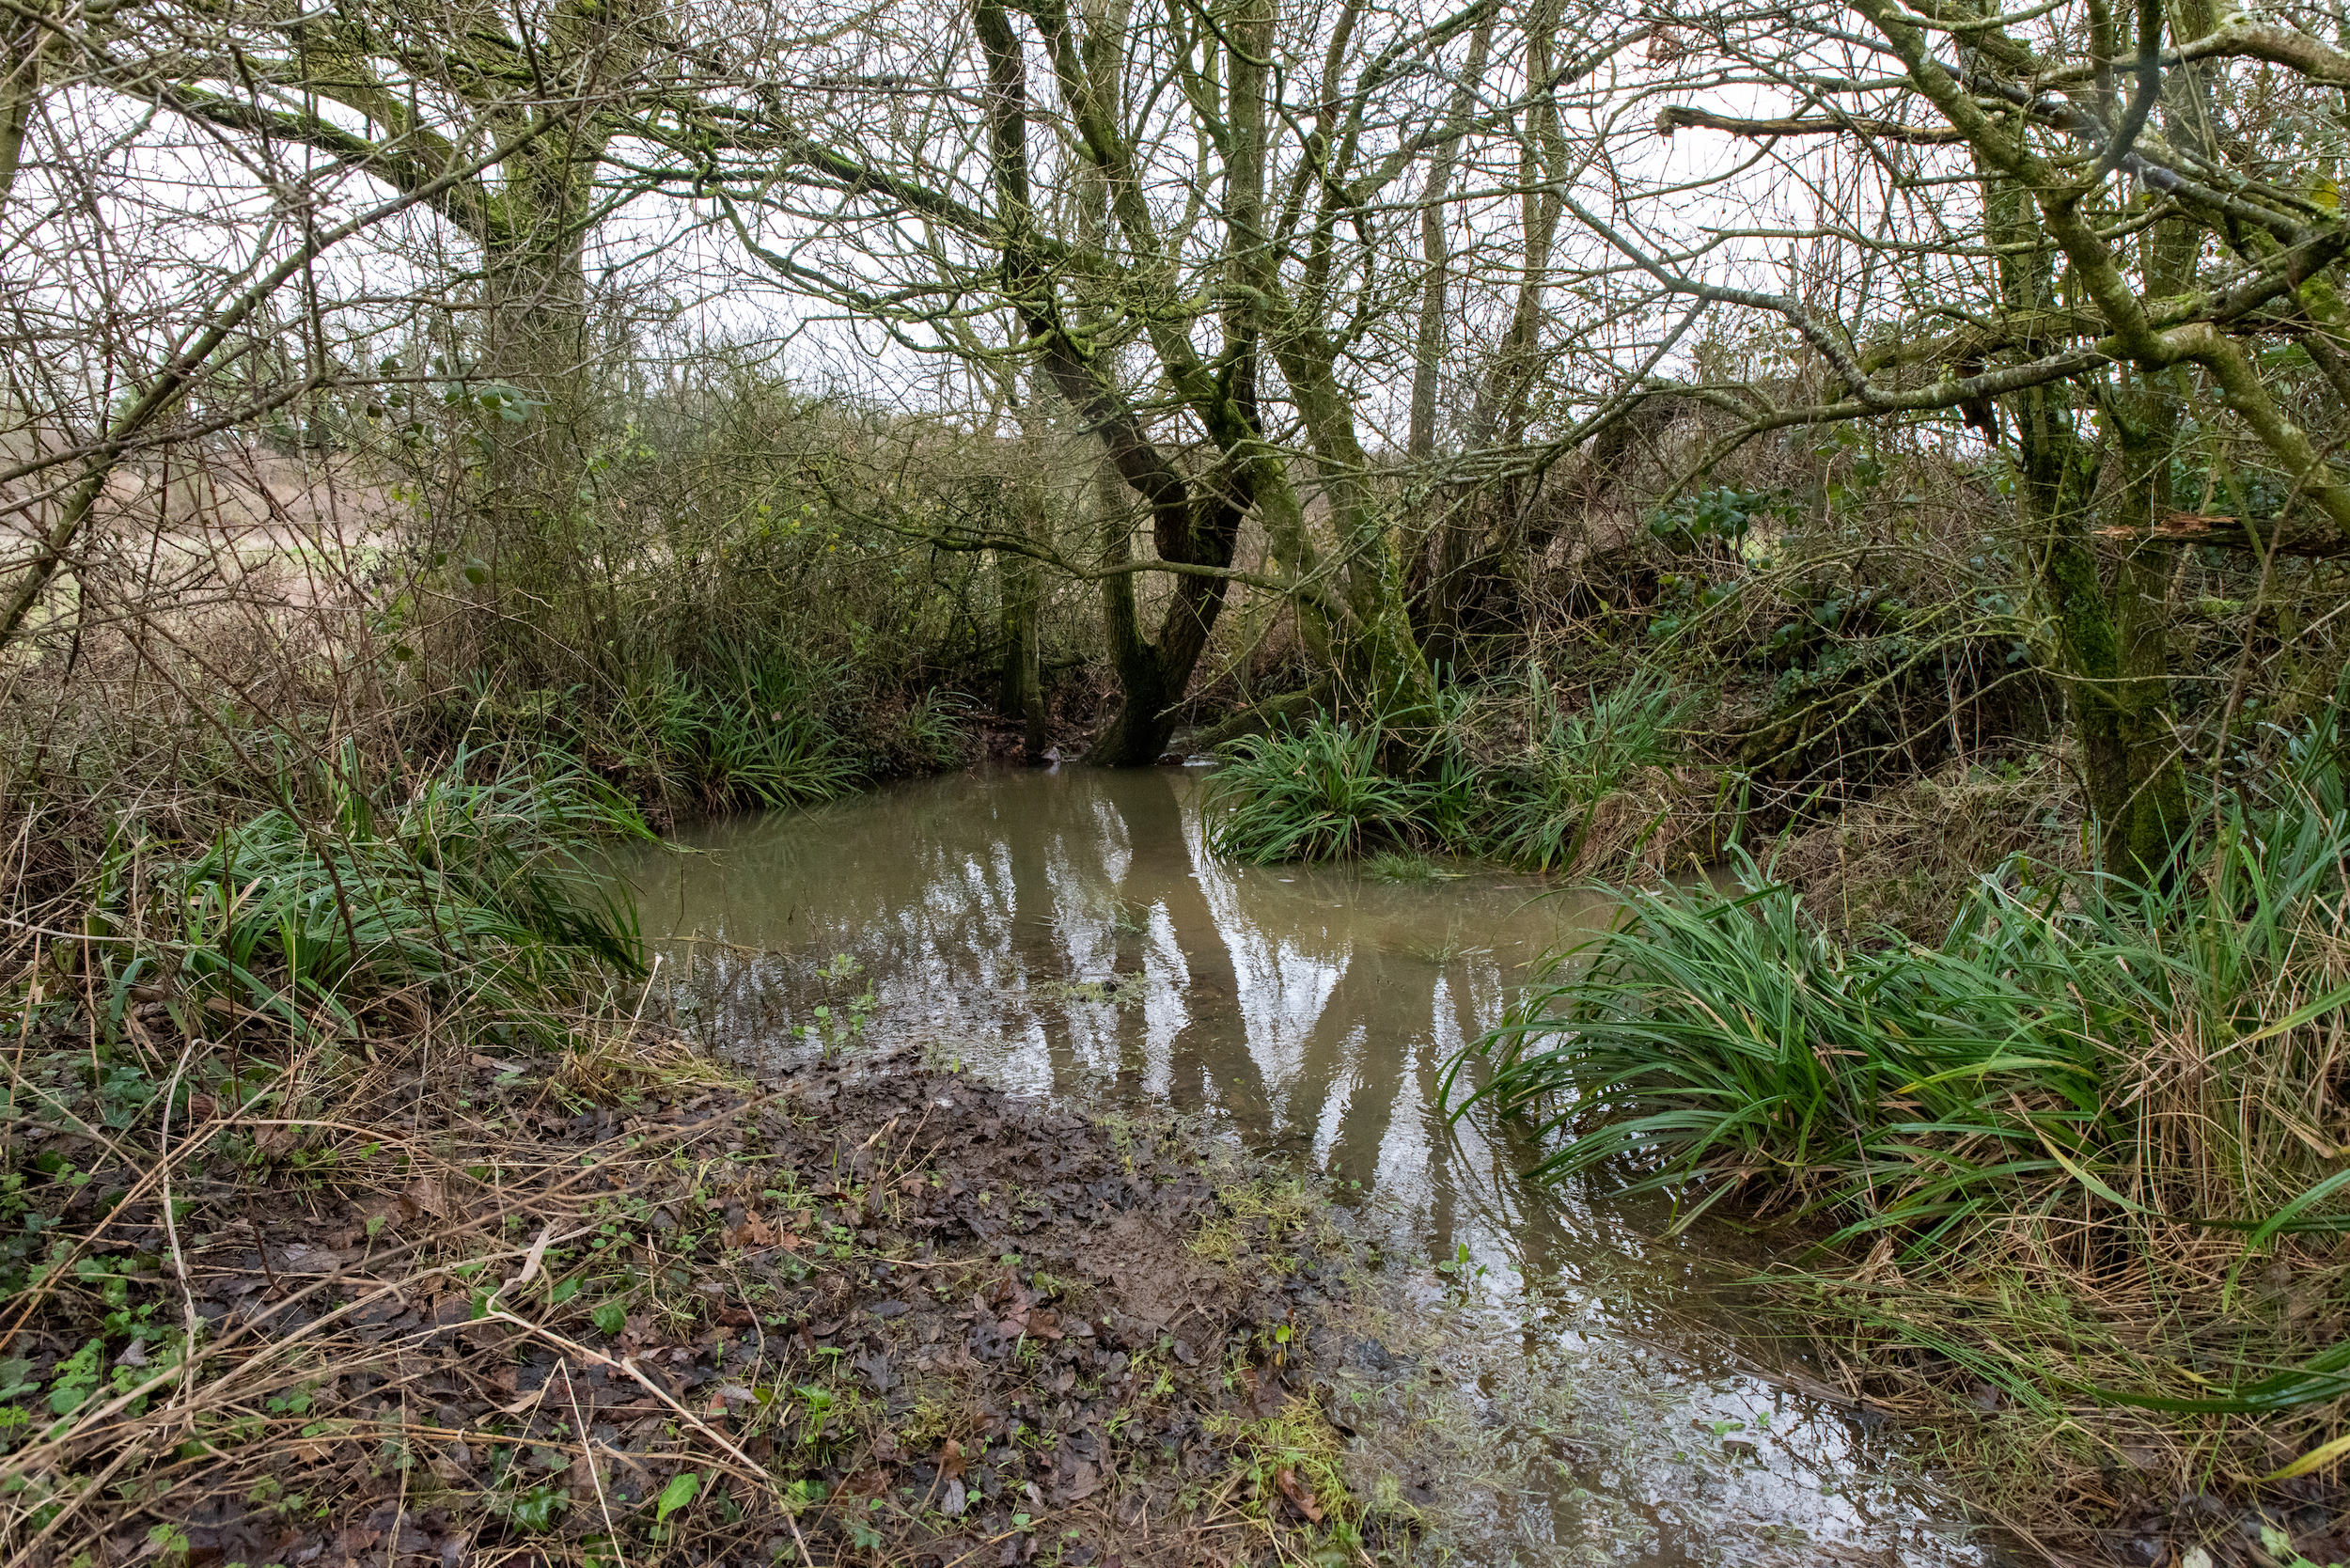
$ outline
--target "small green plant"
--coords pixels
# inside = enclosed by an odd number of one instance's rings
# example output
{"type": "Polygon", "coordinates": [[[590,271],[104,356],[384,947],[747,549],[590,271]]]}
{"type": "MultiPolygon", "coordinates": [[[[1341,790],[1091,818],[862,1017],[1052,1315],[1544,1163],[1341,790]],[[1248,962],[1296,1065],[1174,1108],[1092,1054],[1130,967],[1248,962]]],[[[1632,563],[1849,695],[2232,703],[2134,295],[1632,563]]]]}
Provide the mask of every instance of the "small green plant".
{"type": "Polygon", "coordinates": [[[498,1505],[509,1519],[521,1529],[536,1533],[544,1533],[556,1528],[556,1513],[570,1509],[571,1499],[563,1491],[552,1484],[540,1483],[507,1496],[498,1505]]]}
{"type": "Polygon", "coordinates": [[[1313,862],[1357,855],[1377,844],[1408,841],[1427,792],[1425,785],[1390,776],[1382,768],[1383,734],[1376,725],[1359,729],[1319,716],[1295,734],[1253,737],[1237,744],[1208,781],[1207,802],[1214,823],[1211,839],[1217,853],[1258,863],[1313,862]]]}
{"type": "Polygon", "coordinates": [[[1457,1242],[1454,1255],[1451,1259],[1436,1262],[1434,1266],[1436,1273],[1446,1277],[1451,1289],[1465,1295],[1474,1291],[1489,1272],[1488,1266],[1474,1261],[1466,1244],[1457,1242]]]}
{"type": "Polygon", "coordinates": [[[835,1008],[836,987],[863,974],[863,964],[852,955],[840,952],[816,973],[828,999],[811,1008],[811,1023],[801,1026],[796,1032],[807,1043],[818,1047],[826,1059],[848,1048],[862,1037],[877,1006],[877,993],[870,983],[835,1008]]]}
{"type": "Polygon", "coordinates": [[[1445,874],[1434,860],[1424,854],[1402,850],[1385,850],[1372,855],[1363,865],[1363,875],[1374,881],[1402,884],[1423,884],[1436,880],[1445,874]]]}
{"type": "Polygon", "coordinates": [[[333,766],[321,768],[313,788],[327,808],[321,817],[270,808],[221,833],[207,851],[164,873],[177,886],[183,976],[199,996],[216,996],[306,1027],[310,1010],[347,1016],[340,996],[356,975],[390,990],[408,983],[478,1006],[485,1016],[531,1019],[530,1028],[549,1028],[544,1009],[526,1004],[604,965],[641,974],[645,958],[633,906],[581,857],[595,836],[650,838],[640,815],[607,786],[558,760],[520,770],[462,749],[446,767],[400,792],[368,790],[353,745],[333,766]]]}
{"type": "Polygon", "coordinates": [[[2329,1172],[2286,1143],[2259,1168],[2177,1143],[2179,1127],[2227,1122],[2242,1098],[2297,1100],[2320,1075],[2350,992],[2331,966],[2350,885],[2350,806],[2334,713],[2289,745],[2264,804],[2233,796],[2213,803],[2215,855],[2195,873],[2152,887],[2098,870],[2036,890],[1981,883],[1939,945],[1848,946],[1827,933],[1788,887],[1741,854],[1733,894],[1706,887],[1627,892],[1620,928],[1572,954],[1448,1073],[1442,1090],[1455,1117],[1479,1101],[1531,1117],[1551,1149],[1537,1171],[1555,1180],[1608,1167],[1680,1196],[1682,1228],[1726,1196],[1841,1221],[1828,1242],[1888,1235],[1904,1262],[1950,1256],[1986,1221],[2056,1215],[2092,1202],[2118,1227],[2193,1214],[2202,1227],[2241,1225],[2254,1248],[2282,1231],[2342,1224],[2329,1172]],[[2184,1041],[2236,1042],[2223,1067],[2196,1073],[2192,1090],[2115,1093],[2113,1086],[2166,1083],[2154,1068],[2184,1041]],[[1486,1074],[1473,1089],[1462,1075],[1474,1059],[1486,1074]]]}
{"type": "Polygon", "coordinates": [[[2334,1562],[2320,1565],[2301,1553],[2294,1544],[2289,1535],[2272,1525],[2260,1526],[2260,1539],[2268,1558],[2281,1568],[2342,1568],[2342,1564],[2334,1562]]]}
{"type": "Polygon", "coordinates": [[[690,1505],[699,1493],[702,1481],[697,1471],[682,1470],[666,1483],[656,1501],[656,1523],[666,1523],[670,1516],[690,1505]]]}

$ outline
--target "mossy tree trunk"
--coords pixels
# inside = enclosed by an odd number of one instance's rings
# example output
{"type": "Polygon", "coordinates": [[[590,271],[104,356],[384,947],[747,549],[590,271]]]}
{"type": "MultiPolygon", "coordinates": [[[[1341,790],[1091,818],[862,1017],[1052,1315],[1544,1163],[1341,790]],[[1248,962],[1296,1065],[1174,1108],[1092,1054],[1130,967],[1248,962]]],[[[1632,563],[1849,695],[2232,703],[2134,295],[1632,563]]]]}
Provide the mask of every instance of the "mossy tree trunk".
{"type": "MultiPolygon", "coordinates": [[[[2125,372],[2125,383],[2060,383],[2030,388],[2005,400],[2015,428],[2018,485],[2039,595],[2046,609],[2078,741],[2084,784],[2107,868],[2140,881],[2163,878],[2186,821],[2186,794],[2169,676],[2167,592],[2171,544],[2152,537],[2154,522],[2170,510],[2170,471],[2180,435],[2177,400],[2156,377],[2125,372]],[[2098,535],[2122,541],[2109,571],[2103,567],[2093,541],[2098,535]],[[2082,422],[2092,416],[2104,430],[2112,457],[2083,435],[2082,422]]],[[[2017,314],[2050,308],[2056,303],[2051,247],[2031,247],[2038,232],[2018,183],[1995,176],[1984,181],[1990,232],[2011,245],[1999,262],[2004,306],[2017,314]]],[[[2150,279],[2183,287],[2191,239],[2174,223],[2162,225],[2146,241],[2150,279]]]]}
{"type": "Polygon", "coordinates": [[[591,123],[574,123],[506,168],[496,225],[485,238],[481,376],[504,394],[521,395],[510,415],[504,398],[482,416],[491,453],[483,470],[479,509],[490,528],[484,550],[493,570],[493,615],[506,656],[527,681],[561,682],[590,670],[612,670],[624,660],[624,629],[597,591],[599,546],[591,463],[600,442],[593,388],[586,247],[592,218],[593,179],[609,137],[591,123]],[[576,621],[549,623],[545,606],[576,605],[576,621]]]}

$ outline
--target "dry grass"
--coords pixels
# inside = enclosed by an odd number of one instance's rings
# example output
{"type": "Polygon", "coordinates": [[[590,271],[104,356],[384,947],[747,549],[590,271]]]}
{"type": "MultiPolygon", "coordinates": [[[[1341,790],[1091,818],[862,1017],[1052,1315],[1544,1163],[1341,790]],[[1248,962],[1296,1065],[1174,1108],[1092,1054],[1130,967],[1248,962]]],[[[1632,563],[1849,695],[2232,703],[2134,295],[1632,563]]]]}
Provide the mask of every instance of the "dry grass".
{"type": "Polygon", "coordinates": [[[1592,807],[1577,859],[1569,870],[1579,875],[1633,881],[1684,877],[1716,866],[1739,832],[1746,813],[1734,780],[1718,770],[1691,766],[1638,768],[1592,807]]]}
{"type": "Polygon", "coordinates": [[[1984,765],[1951,762],[1931,776],[1911,781],[1848,807],[1833,820],[1794,834],[1767,854],[1773,873],[1800,888],[1807,909],[1826,927],[1856,937],[1887,929],[1921,941],[1939,938],[1978,877],[2079,871],[2083,867],[2082,806],[2071,775],[2055,755],[2039,754],[2025,762],[1984,765]]]}
{"type": "MultiPolygon", "coordinates": [[[[0,1354],[0,1549],[20,1562],[353,1560],[414,1555],[554,1563],[979,1562],[1116,1547],[1130,1563],[1352,1561],[1361,1519],[1293,1401],[1303,1339],[1283,1281],[1319,1228],[1305,1199],[1251,1184],[1228,1206],[1170,1128],[1093,1125],[912,1064],[835,1064],[759,1087],[608,1007],[573,1015],[574,1048],[538,1056],[448,1052],[445,1021],[427,1013],[330,1052],[291,1050],[260,1014],[220,1027],[199,1049],[241,1062],[274,1097],[159,1094],[134,1117],[110,1116],[106,1080],[79,1088],[92,1021],[55,1004],[27,1009],[17,1041],[6,1202],[39,1223],[40,1250],[13,1253],[0,1354]],[[1132,1196],[1062,1214],[1050,1181],[1123,1184],[1132,1196]],[[1287,1221],[1272,1247],[1247,1234],[1269,1213],[1287,1221]]],[[[130,1035],[180,1066],[198,1052],[165,999],[138,1004],[130,1035]]]]}

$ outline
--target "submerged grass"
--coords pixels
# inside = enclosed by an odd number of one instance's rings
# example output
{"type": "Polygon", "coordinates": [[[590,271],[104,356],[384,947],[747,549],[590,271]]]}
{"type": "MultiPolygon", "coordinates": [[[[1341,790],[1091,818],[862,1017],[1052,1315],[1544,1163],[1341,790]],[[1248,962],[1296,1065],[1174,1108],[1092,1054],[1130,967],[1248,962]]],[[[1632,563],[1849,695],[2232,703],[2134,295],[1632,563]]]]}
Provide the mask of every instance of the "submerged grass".
{"type": "Polygon", "coordinates": [[[2066,1508],[2108,1512],[2207,1486],[2244,1493],[2326,1484],[2350,1446],[2335,1444],[2296,1473],[2289,1463],[2331,1440],[2350,1381],[2350,1351],[2323,1348],[2340,1331],[2341,1269],[2328,1238],[2349,1228],[2350,1154],[2350,823],[2338,711],[2291,741],[2262,798],[2216,800],[2199,860],[2153,888],[2105,874],[1982,877],[1937,947],[1838,940],[1763,867],[1740,859],[1738,889],[1627,892],[1622,926],[1559,963],[1497,1029],[1454,1061],[1445,1092],[1455,1116],[1480,1099],[1532,1119],[1552,1148],[1542,1172],[1556,1179],[1605,1173],[1677,1194],[1683,1226],[1723,1202],[1822,1226],[1825,1255],[1856,1261],[1775,1281],[1847,1354],[1856,1384],[1890,1378],[1914,1411],[1982,1409],[1983,1397],[2047,1426],[2064,1458],[2040,1472],[2066,1508]],[[2112,1480],[2124,1449],[2133,1482],[2112,1480]]]}

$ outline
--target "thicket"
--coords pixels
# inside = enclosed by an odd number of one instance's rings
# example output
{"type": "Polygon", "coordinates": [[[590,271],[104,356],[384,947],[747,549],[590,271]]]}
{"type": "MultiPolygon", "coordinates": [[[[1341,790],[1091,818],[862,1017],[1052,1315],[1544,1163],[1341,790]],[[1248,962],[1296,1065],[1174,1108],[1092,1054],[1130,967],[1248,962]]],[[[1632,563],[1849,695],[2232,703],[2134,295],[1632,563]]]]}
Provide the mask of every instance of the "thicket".
{"type": "MultiPolygon", "coordinates": [[[[1665,1181],[1697,1212],[1794,1215],[1844,1258],[1810,1287],[1870,1379],[1914,1373],[1914,1408],[1977,1380],[2072,1448],[2075,1513],[2172,1487],[2298,1485],[2339,1474],[2338,1278],[2316,1243],[2342,1216],[2340,682],[2350,485],[2336,466],[2350,381],[2336,18],[2293,10],[1777,5],[1688,19],[1531,0],[1421,16],[1349,7],[901,5],[808,21],[787,8],[541,3],[461,8],[29,7],[0,22],[0,966],[20,1027],[3,1147],[19,1326],[55,1306],[118,1383],[156,1322],[166,1262],[109,1275],[46,1236],[67,1206],[160,1200],[198,1150],[230,1185],[321,1159],[334,1105],[424,1093],[436,1059],[531,1045],[668,1063],[622,1005],[649,959],[593,871],[595,847],[697,811],[792,807],[997,747],[1147,765],[1189,725],[1230,758],[1214,784],[1215,846],[1254,860],[1443,852],[1624,883],[1630,920],[1486,1043],[1496,1095],[1555,1139],[1554,1174],[1665,1181]],[[131,1187],[92,1193],[80,1155],[102,1147],[131,1187]],[[1729,857],[1742,886],[1670,888],[1729,857]],[[2097,1398],[2183,1420],[2118,1426],[2097,1398]],[[2092,1461],[2152,1449],[2126,1485],[2092,1461]]],[[[12,1548],[99,1494],[86,1449],[0,1497],[12,1548]]]]}

